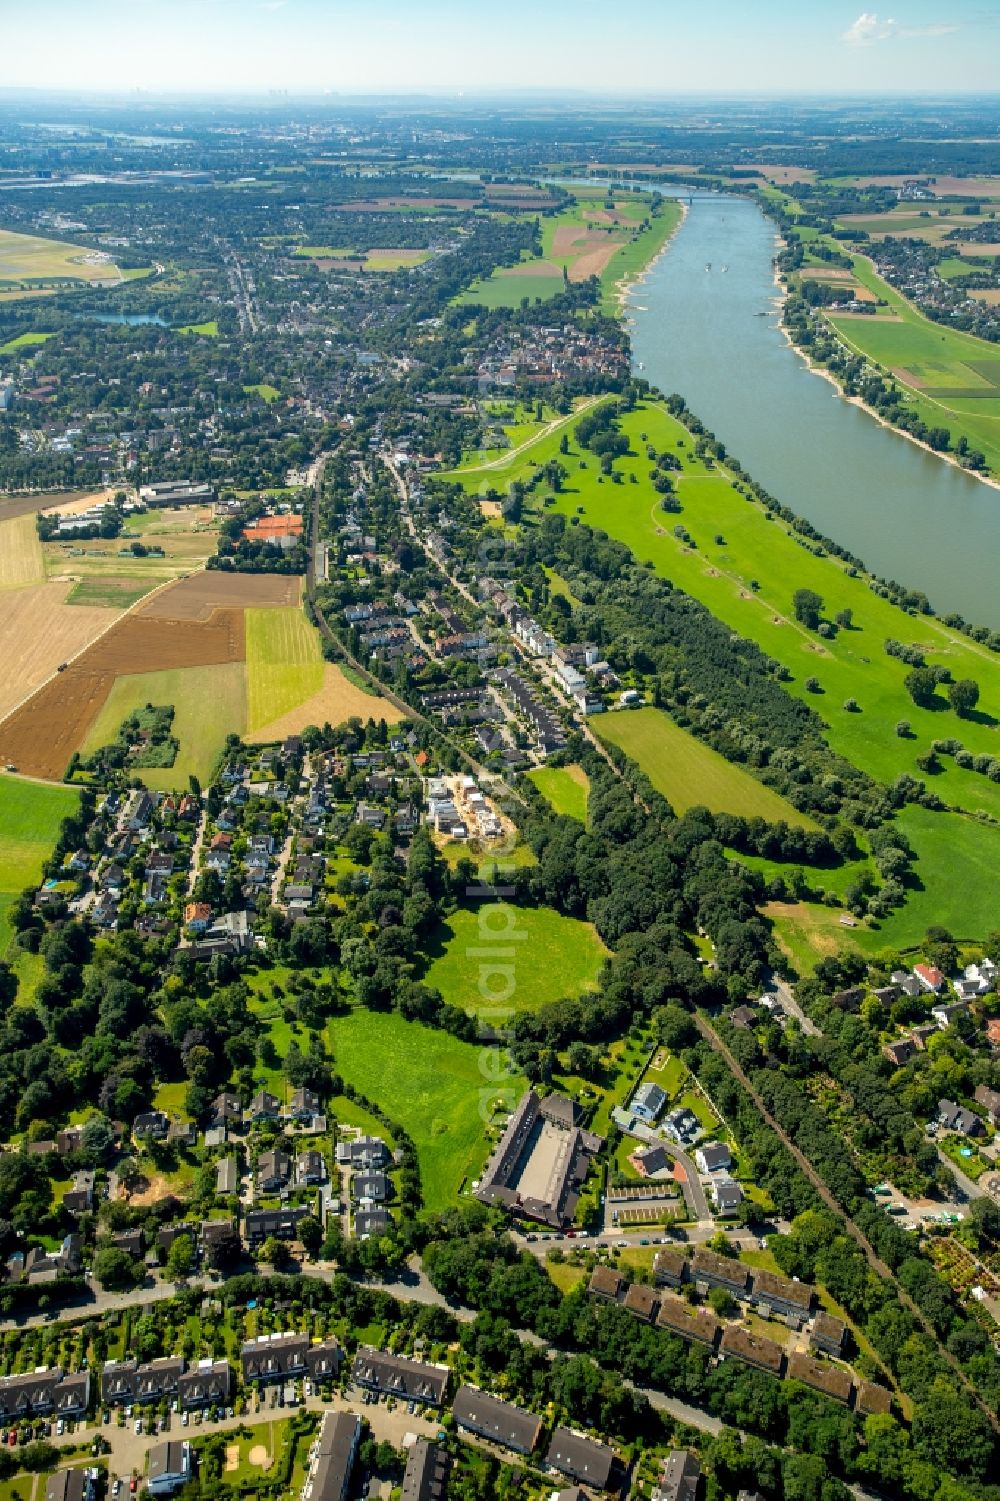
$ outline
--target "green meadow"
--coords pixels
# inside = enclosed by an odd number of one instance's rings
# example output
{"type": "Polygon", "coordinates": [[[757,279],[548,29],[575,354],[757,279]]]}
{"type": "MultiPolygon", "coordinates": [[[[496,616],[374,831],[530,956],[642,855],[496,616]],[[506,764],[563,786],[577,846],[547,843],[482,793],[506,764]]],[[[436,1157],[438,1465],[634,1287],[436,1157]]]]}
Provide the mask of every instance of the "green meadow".
{"type": "Polygon", "coordinates": [[[516,907],[501,903],[493,905],[483,904],[475,910],[461,908],[444,922],[428,955],[429,964],[421,978],[425,984],[440,991],[446,1002],[477,1015],[507,1008],[516,1012],[532,1011],[558,999],[574,998],[595,986],[608,951],[593,926],[544,907],[516,907]]]}
{"type": "Polygon", "coordinates": [[[62,821],[76,809],[79,799],[77,792],[67,787],[18,779],[8,775],[0,775],[0,958],[6,952],[11,934],[7,919],[8,908],[24,889],[37,883],[41,876],[43,864],[53,850],[62,821]]]}
{"type": "MultiPolygon", "coordinates": [[[[785,689],[805,701],[822,719],[832,748],[885,784],[903,773],[924,777],[916,763],[935,739],[956,738],[973,754],[1000,755],[1000,662],[995,655],[929,616],[911,615],[874,593],[863,576],[850,576],[838,559],[809,552],[787,523],[737,492],[724,470],[708,467],[694,456],[692,436],[661,407],[648,403],[622,419],[632,451],[613,465],[622,482],[601,475],[595,456],[579,449],[569,425],[569,453],[559,455],[559,435],[546,436],[494,470],[460,471],[453,476],[469,490],[480,494],[485,479],[501,492],[556,457],[570,471],[560,494],[552,498],[537,490],[536,512],[548,507],[602,529],[628,546],[637,558],[697,600],[740,635],[752,639],[792,673],[785,689]],[[908,667],[883,651],[887,637],[919,647],[930,663],[948,667],[955,679],[970,677],[980,685],[980,702],[972,718],[959,719],[940,691],[932,708],[917,708],[903,686],[908,667]],[[852,625],[825,639],[795,622],[792,595],[801,587],[813,589],[824,599],[823,618],[831,622],[842,609],[852,611],[852,625]],[[682,467],[674,482],[681,513],[666,514],[648,476],[645,442],[676,454],[682,467]],[[908,721],[911,733],[903,739],[895,731],[899,721],[908,721]],[[690,541],[673,534],[679,523],[690,541]]],[[[941,756],[940,770],[925,777],[947,806],[1000,819],[1000,785],[941,756]]],[[[927,883],[928,896],[915,889],[906,910],[921,932],[955,888],[954,876],[936,854],[938,823],[915,828],[918,872],[927,883]]],[[[993,853],[994,833],[983,823],[956,819],[955,848],[978,869],[976,850],[993,853]]],[[[600,728],[626,726],[633,715],[608,715],[600,728]]],[[[683,796],[681,772],[674,770],[673,797],[683,796]]],[[[906,936],[906,922],[897,915],[894,929],[906,936]]]]}
{"type": "Polygon", "coordinates": [[[81,751],[85,756],[112,742],[124,720],[148,703],[175,706],[172,733],[180,744],[173,767],[141,770],[138,774],[147,786],[155,790],[186,789],[192,775],[207,784],[222,753],[228,733],[243,731],[246,726],[247,706],[246,668],[243,663],[229,663],[128,675],[117,678],[106,701],[90,729],[81,751]]]}
{"type": "Polygon", "coordinates": [[[335,1070],[366,1097],[377,1100],[391,1120],[401,1125],[416,1145],[426,1207],[439,1211],[454,1203],[461,1186],[479,1173],[489,1151],[486,1130],[499,1096],[512,1108],[527,1086],[523,1078],[493,1070],[499,1055],[395,1014],[356,1009],[327,1023],[327,1038],[335,1070]]]}
{"type": "Polygon", "coordinates": [[[1000,354],[994,344],[928,319],[878,275],[865,256],[852,256],[855,278],[887,304],[874,316],[827,315],[829,322],[847,346],[892,373],[909,392],[912,405],[926,424],[949,429],[953,445],[961,435],[984,453],[991,470],[1000,471],[1000,354]]]}
{"type": "Polygon", "coordinates": [[[564,767],[540,767],[528,773],[528,777],[551,805],[556,813],[577,819],[581,824],[586,822],[589,787],[589,780],[585,771],[578,765],[572,764],[564,767]]]}
{"type": "Polygon", "coordinates": [[[815,824],[782,796],[675,724],[663,710],[651,707],[607,714],[593,724],[601,740],[617,745],[638,764],[679,815],[694,806],[703,806],[714,812],[722,812],[815,828],[815,824]]]}

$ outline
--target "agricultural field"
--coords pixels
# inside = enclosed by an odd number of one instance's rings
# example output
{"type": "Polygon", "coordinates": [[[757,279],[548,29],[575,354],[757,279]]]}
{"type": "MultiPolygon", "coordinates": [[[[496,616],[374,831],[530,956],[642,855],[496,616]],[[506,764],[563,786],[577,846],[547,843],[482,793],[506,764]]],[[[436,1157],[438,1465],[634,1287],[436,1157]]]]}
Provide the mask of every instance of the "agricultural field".
{"type": "Polygon", "coordinates": [[[309,258],[323,271],[339,270],[363,272],[392,272],[417,267],[430,259],[431,251],[424,249],[392,248],[376,248],[358,252],[349,248],[318,246],[301,246],[294,252],[297,256],[309,258]]]}
{"type": "Polygon", "coordinates": [[[44,861],[50,856],[62,821],[76,809],[79,799],[78,794],[70,788],[59,786],[46,786],[0,773],[0,959],[6,953],[11,934],[6,919],[7,909],[25,888],[38,882],[44,861]]]}
{"type": "Polygon", "coordinates": [[[124,719],[149,703],[175,706],[175,717],[170,731],[180,744],[173,767],[161,769],[143,768],[140,774],[145,785],[156,790],[186,789],[192,774],[207,785],[223,750],[228,733],[240,733],[246,722],[246,669],[241,662],[147,672],[117,677],[104,704],[80,748],[84,757],[113,741],[124,719]]]}
{"type": "Polygon", "coordinates": [[[577,819],[581,824],[586,822],[589,787],[589,780],[584,769],[575,763],[564,767],[540,767],[528,773],[528,777],[551,805],[556,813],[577,819]]]}
{"type": "Polygon", "coordinates": [[[44,582],[45,570],[41,544],[38,538],[35,515],[26,514],[19,517],[0,522],[0,591],[22,588],[44,582]]]}
{"type": "Polygon", "coordinates": [[[525,1090],[526,1080],[516,1075],[496,1077],[491,1069],[483,1069],[482,1049],[393,1013],[377,1013],[357,1009],[328,1023],[327,1038],[336,1071],[366,1097],[377,1100],[391,1120],[398,1122],[412,1138],[418,1152],[425,1203],[430,1210],[441,1210],[454,1203],[462,1185],[478,1174],[488,1154],[486,1127],[494,1115],[498,1097],[511,1109],[525,1090]]]}
{"type": "Polygon", "coordinates": [[[247,726],[251,738],[263,743],[297,733],[310,724],[339,723],[353,716],[396,722],[402,716],[389,702],[354,685],[338,667],[323,661],[318,632],[297,609],[247,610],[247,726]]]}
{"type": "Polygon", "coordinates": [[[0,229],[0,285],[23,289],[45,284],[75,282],[103,285],[117,285],[125,278],[107,253],[70,243],[0,229]]]}
{"type": "Polygon", "coordinates": [[[608,951],[593,926],[545,908],[514,907],[502,904],[495,907],[484,905],[474,911],[463,907],[447,920],[427,954],[428,966],[421,978],[425,984],[440,991],[446,1002],[475,1014],[488,1013],[493,1025],[499,1025],[499,1011],[532,1011],[561,998],[575,998],[595,986],[608,951]]]}
{"type": "Polygon", "coordinates": [[[675,724],[661,709],[649,707],[620,711],[604,716],[596,727],[601,740],[617,745],[649,775],[649,779],[680,815],[692,806],[703,806],[714,812],[725,812],[807,827],[816,826],[787,800],[675,724]]]}
{"type": "Polygon", "coordinates": [[[606,307],[613,303],[615,289],[623,280],[639,273],[663,246],[681,220],[681,205],[667,198],[657,219],[649,219],[649,199],[635,194],[615,194],[612,207],[606,207],[607,192],[600,188],[574,187],[574,198],[559,214],[541,219],[541,255],[527,258],[516,266],[503,268],[471,286],[457,299],[460,303],[481,304],[490,307],[517,307],[524,298],[545,300],[560,293],[566,281],[581,282],[595,275],[600,280],[606,307]]]}
{"type": "Polygon", "coordinates": [[[71,586],[64,583],[43,583],[33,587],[10,589],[0,592],[0,717],[11,712],[17,704],[31,695],[55,672],[60,663],[71,660],[113,624],[120,608],[109,608],[99,602],[68,603],[71,586]]]}
{"type": "Polygon", "coordinates": [[[841,340],[851,349],[876,363],[913,394],[913,407],[928,425],[948,428],[953,444],[961,434],[984,453],[991,469],[1000,470],[1000,354],[995,345],[955,329],[944,328],[922,314],[878,275],[864,256],[852,256],[855,279],[887,304],[875,317],[832,312],[825,315],[841,340]]]}

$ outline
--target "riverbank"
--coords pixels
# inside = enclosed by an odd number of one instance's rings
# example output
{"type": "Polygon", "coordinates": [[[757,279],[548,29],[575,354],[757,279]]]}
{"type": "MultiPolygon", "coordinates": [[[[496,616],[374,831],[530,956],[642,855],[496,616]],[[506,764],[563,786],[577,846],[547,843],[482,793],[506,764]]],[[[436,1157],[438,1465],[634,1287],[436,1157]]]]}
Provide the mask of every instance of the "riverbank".
{"type": "MultiPolygon", "coordinates": [[[[885,429],[992,489],[1000,490],[1000,479],[991,474],[966,467],[952,451],[935,449],[923,439],[891,422],[861,397],[848,394],[835,373],[811,357],[807,349],[795,341],[784,319],[784,307],[790,292],[788,283],[775,266],[775,284],[780,290],[780,329],[784,339],[810,372],[825,379],[845,402],[861,410],[885,429]]],[[[829,318],[824,318],[827,329],[846,354],[871,362],[862,350],[847,343],[829,318]]],[[[787,247],[788,243],[780,234],[776,237],[787,247]]]]}
{"type": "Polygon", "coordinates": [[[640,287],[653,271],[659,261],[669,248],[675,237],[683,226],[689,211],[689,206],[680,199],[671,200],[676,203],[680,211],[677,221],[670,229],[659,246],[643,267],[639,271],[627,272],[617,281],[615,301],[619,316],[623,316],[626,310],[629,295],[640,287]]]}

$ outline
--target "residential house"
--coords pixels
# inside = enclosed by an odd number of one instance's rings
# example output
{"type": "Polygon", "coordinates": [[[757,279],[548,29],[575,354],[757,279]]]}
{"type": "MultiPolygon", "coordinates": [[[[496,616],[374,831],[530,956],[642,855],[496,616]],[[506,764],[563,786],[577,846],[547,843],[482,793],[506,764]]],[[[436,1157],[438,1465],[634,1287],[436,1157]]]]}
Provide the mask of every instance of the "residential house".
{"type": "Polygon", "coordinates": [[[931,1011],[932,1016],[941,1030],[947,1030],[957,1018],[968,1015],[969,1009],[968,1001],[961,1000],[951,1003],[934,1006],[931,1011]]]}
{"type": "Polygon", "coordinates": [[[266,1335],[244,1342],[241,1348],[241,1368],[244,1382],[263,1384],[275,1381],[281,1381],[304,1374],[307,1369],[306,1355],[310,1343],[307,1335],[291,1332],[266,1335]]]}
{"type": "Polygon", "coordinates": [[[408,1451],[406,1467],[402,1484],[401,1501],[445,1501],[450,1467],[450,1461],[447,1451],[434,1442],[421,1438],[415,1441],[408,1451]]]}
{"type": "Polygon", "coordinates": [[[132,1130],[133,1137],[138,1140],[150,1139],[161,1140],[165,1139],[169,1130],[169,1119],[165,1112],[158,1110],[139,1113],[133,1121],[132,1130]]]}
{"type": "Polygon", "coordinates": [[[666,1092],[656,1083],[650,1081],[640,1085],[634,1095],[629,1108],[634,1115],[650,1123],[655,1121],[667,1102],[666,1092]]]}
{"type": "Polygon", "coordinates": [[[204,1359],[180,1375],[178,1382],[178,1401],[182,1410],[191,1410],[213,1406],[223,1408],[230,1400],[233,1390],[232,1370],[227,1360],[215,1361],[204,1359]]]}
{"type": "Polygon", "coordinates": [[[896,1068],[902,1066],[915,1056],[918,1050],[916,1044],[910,1036],[887,1044],[882,1048],[883,1054],[896,1068]]]}
{"type": "Polygon", "coordinates": [[[297,1121],[308,1122],[321,1111],[321,1104],[319,1095],[315,1091],[305,1088],[300,1088],[293,1092],[287,1113],[290,1118],[297,1121]]]}
{"type": "Polygon", "coordinates": [[[912,972],[924,992],[931,993],[937,993],[946,985],[946,976],[937,968],[924,962],[920,962],[913,966],[912,972]]]}
{"type": "Polygon", "coordinates": [[[724,1216],[736,1213],[744,1201],[744,1193],[739,1183],[730,1178],[712,1180],[710,1191],[717,1215],[724,1216]]]}
{"type": "Polygon", "coordinates": [[[361,1345],[356,1353],[352,1367],[352,1378],[355,1384],[381,1395],[390,1395],[405,1400],[413,1400],[429,1406],[440,1407],[445,1399],[450,1372],[448,1366],[428,1363],[378,1350],[371,1346],[361,1345]]]}
{"type": "Polygon", "coordinates": [[[974,1113],[952,1101],[943,1098],[938,1101],[938,1122],[946,1130],[965,1136],[978,1135],[982,1129],[982,1122],[974,1113]]]}
{"type": "Polygon", "coordinates": [[[1000,1092],[982,1084],[976,1087],[975,1097],[976,1102],[984,1108],[992,1125],[1000,1125],[1000,1092]]]}
{"type": "Polygon", "coordinates": [[[758,1270],[753,1273],[750,1300],[766,1317],[779,1317],[800,1328],[808,1318],[813,1300],[813,1290],[807,1285],[766,1270],[758,1270]]]}
{"type": "Polygon", "coordinates": [[[321,1152],[314,1150],[308,1150],[298,1154],[296,1158],[296,1182],[301,1186],[311,1186],[323,1184],[326,1180],[326,1172],[324,1160],[321,1152]]]}
{"type": "Polygon", "coordinates": [[[281,1150],[270,1150],[260,1154],[255,1179],[258,1191],[268,1193],[279,1192],[289,1185],[292,1174],[292,1161],[289,1154],[281,1150]]]}
{"type": "Polygon", "coordinates": [[[248,1211],[244,1219],[244,1229],[247,1241],[252,1249],[258,1248],[266,1239],[273,1238],[284,1240],[294,1239],[301,1221],[311,1213],[308,1207],[284,1207],[279,1209],[253,1210],[248,1211]]]}
{"type": "Polygon", "coordinates": [[[0,1423],[7,1424],[55,1414],[67,1418],[79,1417],[87,1411],[90,1399],[90,1372],[86,1370],[76,1373],[66,1373],[61,1366],[41,1368],[28,1373],[0,1377],[0,1423]]]}
{"type": "Polygon", "coordinates": [[[319,1432],[309,1451],[309,1466],[301,1497],[308,1501],[345,1501],[348,1491],[362,1429],[361,1419],[356,1413],[327,1411],[323,1416],[319,1432]]]}
{"type": "Polygon", "coordinates": [[[532,1453],[539,1440],[544,1421],[538,1416],[510,1403],[499,1399],[472,1386],[462,1385],[456,1394],[453,1405],[453,1416],[458,1427],[509,1450],[526,1456],[532,1453]]]}
{"type": "Polygon", "coordinates": [[[843,1356],[847,1332],[846,1323],[821,1309],[816,1315],[810,1333],[810,1347],[814,1350],[839,1358],[843,1356]]]}
{"type": "Polygon", "coordinates": [[[547,1466],[576,1482],[598,1491],[607,1490],[615,1459],[614,1451],[608,1446],[560,1425],[555,1428],[545,1459],[547,1466]]]}
{"type": "Polygon", "coordinates": [[[654,1257],[653,1266],[654,1279],[659,1286],[680,1287],[685,1279],[687,1262],[682,1252],[669,1247],[658,1249],[654,1257]]]}
{"type": "Polygon", "coordinates": [[[690,1450],[674,1450],[665,1462],[658,1482],[652,1493],[652,1501],[696,1501],[701,1472],[699,1459],[690,1450]]]}
{"type": "Polygon", "coordinates": [[[713,1173],[730,1167],[732,1160],[731,1152],[725,1144],[714,1142],[709,1142],[699,1147],[695,1154],[695,1161],[700,1172],[704,1174],[713,1173]]]}
{"type": "Polygon", "coordinates": [[[207,929],[212,917],[212,910],[209,904],[204,902],[190,902],[185,905],[184,912],[184,924],[187,931],[194,934],[202,933],[207,929]]]}
{"type": "Polygon", "coordinates": [[[217,1127],[241,1126],[243,1121],[243,1108],[238,1096],[230,1092],[223,1091],[213,1100],[210,1113],[211,1124],[217,1127]]]}
{"type": "Polygon", "coordinates": [[[147,1487],[153,1496],[168,1495],[186,1485],[191,1479],[193,1470],[191,1445],[186,1441],[171,1440],[154,1446],[149,1450],[147,1487]]]}
{"type": "Polygon", "coordinates": [[[260,1090],[251,1100],[249,1108],[251,1121],[258,1122],[277,1118],[280,1110],[280,1101],[276,1096],[265,1090],[260,1090]]]}

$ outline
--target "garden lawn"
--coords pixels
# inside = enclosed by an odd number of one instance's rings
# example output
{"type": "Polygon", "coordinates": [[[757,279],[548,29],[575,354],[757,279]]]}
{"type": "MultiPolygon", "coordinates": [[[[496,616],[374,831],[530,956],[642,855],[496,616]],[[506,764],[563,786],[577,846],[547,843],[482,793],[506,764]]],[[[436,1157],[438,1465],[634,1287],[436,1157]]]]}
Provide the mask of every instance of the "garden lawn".
{"type": "Polygon", "coordinates": [[[426,984],[440,991],[446,1002],[475,1014],[488,1013],[495,1025],[497,1010],[533,1011],[558,999],[576,997],[595,987],[608,951],[593,926],[543,907],[515,907],[504,904],[483,904],[475,910],[462,908],[441,925],[432,959],[422,978],[426,984]]]}
{"type": "Polygon", "coordinates": [[[175,712],[171,732],[180,743],[174,766],[162,769],[139,769],[137,773],[148,787],[155,790],[187,789],[191,774],[207,785],[224,748],[227,734],[245,731],[247,710],[246,668],[240,662],[128,675],[117,678],[105,704],[90,729],[81,753],[84,757],[114,740],[125,718],[148,703],[174,706],[175,712]]]}
{"type": "Polygon", "coordinates": [[[589,779],[584,769],[575,763],[565,767],[542,767],[527,773],[530,779],[558,814],[574,818],[582,823],[586,822],[589,787],[589,779]]]}
{"type": "Polygon", "coordinates": [[[455,1203],[462,1183],[477,1176],[489,1152],[485,1129],[500,1095],[511,1109],[526,1089],[526,1081],[518,1075],[496,1077],[493,1066],[496,1056],[492,1051],[465,1043],[447,1033],[406,1020],[395,1013],[378,1013],[357,1009],[328,1023],[327,1036],[336,1072],[368,1098],[376,1101],[411,1137],[417,1149],[425,1203],[430,1210],[440,1210],[455,1203]]]}
{"type": "Polygon", "coordinates": [[[248,695],[248,730],[251,734],[278,719],[319,693],[324,684],[324,665],[318,633],[298,607],[250,609],[245,612],[248,695]]]}
{"type": "Polygon", "coordinates": [[[660,709],[649,707],[636,710],[620,711],[605,716],[594,725],[602,739],[618,746],[633,758],[679,815],[692,806],[704,806],[713,812],[724,812],[813,828],[815,824],[775,791],[762,784],[741,767],[730,762],[676,724],[660,709]]]}

